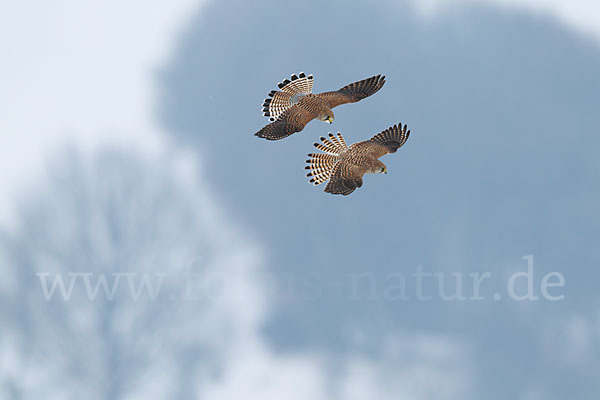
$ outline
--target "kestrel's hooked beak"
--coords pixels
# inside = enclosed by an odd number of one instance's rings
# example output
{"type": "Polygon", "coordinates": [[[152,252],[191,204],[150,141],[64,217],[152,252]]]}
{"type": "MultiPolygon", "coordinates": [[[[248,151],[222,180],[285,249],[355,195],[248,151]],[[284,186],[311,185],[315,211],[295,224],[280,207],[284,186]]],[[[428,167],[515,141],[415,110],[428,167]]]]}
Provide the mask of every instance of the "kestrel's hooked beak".
{"type": "Polygon", "coordinates": [[[384,167],[383,173],[386,174],[388,173],[387,167],[384,167]]]}
{"type": "Polygon", "coordinates": [[[334,120],[332,119],[334,118],[328,117],[327,117],[326,121],[331,124],[332,124],[334,120]]]}

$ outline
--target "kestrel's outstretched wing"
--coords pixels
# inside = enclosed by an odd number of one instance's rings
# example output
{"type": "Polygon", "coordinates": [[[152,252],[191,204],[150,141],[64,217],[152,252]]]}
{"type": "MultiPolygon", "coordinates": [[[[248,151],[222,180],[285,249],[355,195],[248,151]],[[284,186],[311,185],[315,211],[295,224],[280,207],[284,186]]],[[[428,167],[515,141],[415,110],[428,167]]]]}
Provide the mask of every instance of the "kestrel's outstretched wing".
{"type": "Polygon", "coordinates": [[[315,115],[309,111],[297,105],[294,105],[278,117],[278,119],[271,123],[265,126],[255,134],[256,136],[270,140],[278,140],[286,137],[294,133],[299,132],[303,129],[308,122],[315,118],[315,115]]]}
{"type": "Polygon", "coordinates": [[[378,159],[384,155],[391,153],[394,153],[405,144],[410,134],[410,130],[407,130],[407,125],[405,124],[403,128],[401,123],[400,123],[385,130],[375,135],[369,140],[353,144],[351,147],[355,152],[378,159]]]}
{"type": "Polygon", "coordinates": [[[313,178],[309,181],[317,185],[329,180],[324,190],[329,193],[336,194],[348,195],[362,186],[364,173],[386,172],[385,165],[377,160],[383,155],[396,152],[406,141],[411,134],[406,125],[398,124],[378,133],[369,140],[353,144],[348,149],[340,132],[335,138],[330,132],[329,139],[321,138],[322,143],[315,143],[315,147],[325,153],[309,154],[308,166],[304,168],[313,170],[306,175],[313,178]]]}
{"type": "Polygon", "coordinates": [[[377,75],[345,86],[337,91],[318,93],[320,94],[315,95],[327,101],[330,108],[332,108],[342,104],[356,102],[372,95],[382,88],[385,82],[385,76],[377,75]]]}

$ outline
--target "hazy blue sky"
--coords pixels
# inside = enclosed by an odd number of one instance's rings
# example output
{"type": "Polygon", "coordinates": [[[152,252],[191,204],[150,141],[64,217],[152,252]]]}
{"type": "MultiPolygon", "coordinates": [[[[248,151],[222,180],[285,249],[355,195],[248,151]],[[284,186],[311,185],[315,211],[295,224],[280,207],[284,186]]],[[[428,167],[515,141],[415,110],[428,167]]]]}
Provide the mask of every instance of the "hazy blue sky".
{"type": "MultiPolygon", "coordinates": [[[[549,339],[561,325],[580,315],[597,322],[597,272],[599,223],[596,209],[598,201],[598,104],[600,59],[597,43],[570,33],[554,21],[505,9],[476,5],[466,6],[422,20],[409,4],[358,3],[350,7],[341,2],[308,2],[293,11],[294,24],[285,16],[293,12],[271,1],[252,3],[234,1],[209,4],[184,37],[171,66],[164,70],[161,111],[165,128],[187,146],[200,147],[212,169],[207,181],[216,187],[226,205],[269,246],[273,269],[283,280],[317,272],[324,292],[316,301],[288,300],[279,302],[279,312],[265,328],[266,335],[288,352],[300,347],[345,352],[355,346],[352,331],[367,338],[366,352],[378,352],[376,343],[397,332],[443,333],[469,344],[475,376],[473,390],[489,398],[517,397],[528,391],[541,391],[543,397],[563,398],[577,380],[583,395],[598,388],[575,368],[565,370],[558,359],[560,339],[549,339]],[[489,271],[500,281],[508,274],[526,267],[520,257],[533,253],[539,282],[545,272],[560,271],[567,281],[564,302],[515,303],[510,301],[488,302],[347,301],[347,295],[329,284],[347,280],[351,273],[368,271],[374,275],[382,292],[388,275],[400,271],[408,275],[421,265],[430,272],[458,272],[489,271]],[[285,141],[273,143],[256,140],[251,134],[266,123],[255,107],[278,80],[301,70],[315,74],[315,91],[326,90],[381,72],[389,77],[383,91],[357,105],[336,109],[336,122],[331,127],[315,123],[285,141]],[[302,164],[314,141],[330,129],[340,130],[350,142],[361,140],[402,120],[413,130],[405,149],[386,159],[390,174],[365,178],[365,186],[347,199],[330,196],[304,183],[302,164]],[[569,375],[569,382],[557,378],[569,375]]],[[[583,368],[599,368],[596,361],[583,368]]]]}
{"type": "MultiPolygon", "coordinates": [[[[92,14],[65,0],[60,15],[43,22],[14,4],[2,15],[27,16],[27,29],[4,25],[15,40],[1,42],[9,61],[2,71],[11,89],[0,101],[10,112],[4,122],[2,184],[6,189],[0,207],[3,228],[0,262],[8,278],[0,286],[0,319],[7,328],[0,338],[0,398],[39,398],[41,387],[49,387],[49,398],[146,398],[174,393],[177,398],[235,399],[250,393],[252,398],[380,399],[594,399],[600,389],[596,377],[600,368],[599,219],[600,35],[596,4],[527,1],[427,2],[308,1],[302,2],[225,0],[203,3],[181,0],[171,5],[132,3],[118,18],[113,16],[120,6],[109,2],[92,14]],[[218,302],[158,300],[131,304],[122,292],[113,303],[77,299],[45,302],[37,273],[102,272],[157,272],[178,275],[192,264],[207,274],[220,271],[230,291],[218,302]],[[329,131],[341,131],[348,142],[363,140],[401,120],[413,131],[404,148],[384,158],[389,174],[365,177],[364,186],[348,197],[331,196],[307,183],[303,163],[315,140],[329,131]],[[331,90],[378,73],[388,76],[382,91],[359,103],[336,108],[334,125],[313,121],[303,131],[279,142],[267,142],[252,135],[268,121],[259,112],[264,97],[283,79],[301,71],[315,75],[315,92],[331,90]],[[423,287],[433,300],[418,301],[413,273],[445,273],[448,293],[455,292],[452,274],[461,274],[466,297],[473,295],[470,273],[492,274],[480,287],[485,300],[443,301],[432,282],[423,287]],[[535,302],[508,299],[507,283],[513,273],[527,271],[527,255],[533,255],[535,302]],[[566,297],[559,301],[544,300],[540,287],[543,276],[556,271],[564,277],[565,286],[550,289],[566,297]],[[399,274],[406,276],[406,300],[391,300],[389,289],[399,274]],[[70,335],[92,345],[66,355],[56,351],[70,335]],[[77,375],[94,384],[68,388],[64,384],[77,375]],[[49,343],[35,333],[46,328],[53,335],[49,343]],[[84,372],[73,368],[89,358],[84,372]]],[[[527,290],[521,279],[516,291],[527,290]]]]}

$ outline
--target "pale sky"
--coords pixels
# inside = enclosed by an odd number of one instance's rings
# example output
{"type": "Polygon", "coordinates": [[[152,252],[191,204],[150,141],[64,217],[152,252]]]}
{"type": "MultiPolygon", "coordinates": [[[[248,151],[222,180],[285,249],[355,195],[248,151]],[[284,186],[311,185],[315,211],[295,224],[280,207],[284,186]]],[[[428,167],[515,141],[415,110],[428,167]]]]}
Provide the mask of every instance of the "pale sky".
{"type": "MultiPolygon", "coordinates": [[[[2,82],[0,93],[2,144],[0,148],[0,185],[3,195],[0,199],[0,223],[11,223],[11,204],[25,183],[43,171],[46,158],[67,143],[73,143],[85,150],[102,143],[115,142],[134,146],[140,150],[156,152],[166,144],[154,120],[152,110],[156,94],[153,84],[153,74],[167,59],[185,22],[204,4],[206,0],[174,0],[167,2],[157,0],[107,1],[90,3],[76,0],[58,0],[53,2],[37,1],[5,1],[0,4],[0,75],[2,82]]],[[[483,2],[549,14],[566,25],[600,41],[600,3],[592,0],[477,0],[483,2]]],[[[443,11],[444,7],[468,3],[464,0],[421,0],[414,3],[426,15],[443,11]]]]}
{"type": "Polygon", "coordinates": [[[568,27],[594,39],[600,43],[600,2],[593,0],[570,0],[566,1],[562,0],[414,0],[415,7],[424,13],[424,15],[431,15],[441,11],[446,7],[459,6],[463,4],[467,4],[488,3],[503,7],[513,8],[527,12],[542,14],[547,16],[551,16],[561,23],[568,27]]]}
{"type": "Polygon", "coordinates": [[[85,2],[74,0],[51,1],[10,1],[0,3],[0,74],[3,86],[0,92],[2,144],[0,148],[0,185],[3,195],[0,199],[0,223],[10,222],[10,212],[14,194],[28,181],[43,171],[46,159],[67,143],[72,143],[84,149],[91,149],[99,144],[109,142],[125,143],[144,151],[157,151],[162,140],[151,115],[155,94],[152,82],[154,72],[168,56],[187,17],[194,14],[203,1],[193,0],[175,0],[167,2],[156,0],[85,2]]]}

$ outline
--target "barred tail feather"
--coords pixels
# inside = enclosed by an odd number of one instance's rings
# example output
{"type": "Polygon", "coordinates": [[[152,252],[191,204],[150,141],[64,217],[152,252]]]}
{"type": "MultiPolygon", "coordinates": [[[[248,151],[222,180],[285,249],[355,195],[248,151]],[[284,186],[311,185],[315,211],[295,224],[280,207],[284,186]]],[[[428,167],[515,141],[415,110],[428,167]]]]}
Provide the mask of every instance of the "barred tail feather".
{"type": "Polygon", "coordinates": [[[343,147],[344,149],[348,149],[348,147],[343,137],[340,132],[339,133],[338,131],[337,138],[339,145],[343,147]]]}
{"type": "Polygon", "coordinates": [[[398,148],[402,147],[406,142],[410,134],[410,130],[407,130],[407,125],[402,126],[402,122],[377,134],[369,140],[380,143],[388,147],[389,152],[392,153],[396,152],[398,148]]]}
{"type": "Polygon", "coordinates": [[[306,76],[302,71],[298,76],[294,74],[290,79],[286,79],[278,84],[279,91],[274,90],[269,93],[268,98],[264,101],[262,110],[264,115],[270,118],[271,121],[275,121],[278,117],[292,106],[297,103],[302,96],[312,93],[313,80],[313,76],[311,75],[306,76]]]}
{"type": "Polygon", "coordinates": [[[312,93],[313,81],[313,76],[311,75],[306,76],[304,72],[300,72],[299,76],[292,75],[290,79],[286,79],[278,84],[278,86],[281,91],[293,94],[307,94],[312,93]]]}
{"type": "Polygon", "coordinates": [[[335,155],[339,155],[347,150],[348,148],[341,134],[338,131],[337,138],[331,133],[329,133],[329,140],[322,136],[320,139],[322,143],[314,143],[314,146],[318,149],[326,153],[335,155]]]}
{"type": "Polygon", "coordinates": [[[342,147],[342,145],[340,141],[338,140],[336,136],[330,133],[329,135],[329,139],[333,144],[336,148],[341,147],[342,147]]]}
{"type": "Polygon", "coordinates": [[[336,163],[339,157],[335,155],[331,154],[323,154],[319,153],[315,154],[312,153],[307,155],[311,158],[305,161],[309,164],[304,169],[311,170],[307,175],[307,177],[310,177],[309,183],[313,183],[314,185],[318,185],[330,179],[330,177],[336,163]]]}
{"type": "Polygon", "coordinates": [[[273,91],[272,90],[269,94],[270,97],[265,100],[263,104],[263,115],[269,117],[270,121],[274,121],[292,105],[290,100],[291,96],[289,93],[273,91]]]}
{"type": "Polygon", "coordinates": [[[329,140],[323,137],[320,138],[322,143],[314,143],[314,146],[325,153],[312,153],[307,155],[311,158],[305,161],[309,164],[304,168],[311,171],[306,175],[311,178],[309,182],[317,185],[329,180],[333,172],[334,168],[341,156],[348,148],[342,136],[338,131],[337,137],[329,132],[329,140]]]}

